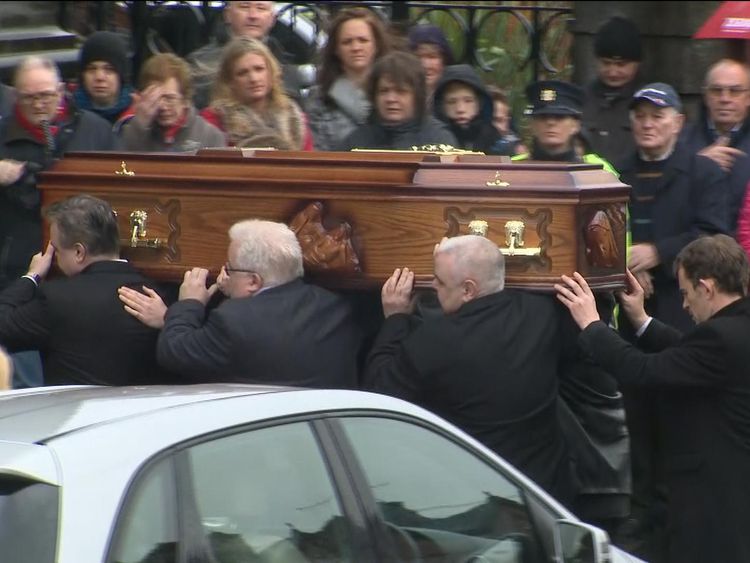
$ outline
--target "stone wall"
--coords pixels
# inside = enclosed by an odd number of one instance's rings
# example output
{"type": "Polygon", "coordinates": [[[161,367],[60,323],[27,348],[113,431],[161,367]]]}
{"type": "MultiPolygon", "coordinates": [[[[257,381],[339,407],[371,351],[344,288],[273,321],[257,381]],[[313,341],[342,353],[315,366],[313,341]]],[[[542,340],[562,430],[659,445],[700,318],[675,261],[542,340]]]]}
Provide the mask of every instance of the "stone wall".
{"type": "Polygon", "coordinates": [[[641,31],[644,53],[642,69],[646,81],[659,81],[671,84],[681,94],[689,118],[694,118],[700,103],[701,89],[706,69],[718,59],[729,54],[731,48],[729,40],[695,40],[691,37],[721,3],[717,1],[686,2],[682,1],[623,2],[610,1],[606,2],[574,2],[575,21],[573,31],[575,38],[573,50],[574,70],[574,81],[583,85],[595,76],[595,58],[593,52],[593,38],[599,26],[613,15],[618,14],[628,17],[636,23],[641,31]]]}

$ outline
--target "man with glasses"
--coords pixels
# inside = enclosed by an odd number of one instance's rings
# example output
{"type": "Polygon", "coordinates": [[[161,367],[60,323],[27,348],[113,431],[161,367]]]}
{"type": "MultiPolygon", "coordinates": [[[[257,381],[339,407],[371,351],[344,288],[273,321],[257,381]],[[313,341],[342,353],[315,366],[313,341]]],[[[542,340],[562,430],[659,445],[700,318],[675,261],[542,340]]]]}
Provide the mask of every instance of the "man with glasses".
{"type": "Polygon", "coordinates": [[[140,71],[140,92],[134,95],[135,116],[123,127],[122,136],[125,149],[131,151],[160,152],[171,152],[192,151],[202,148],[227,146],[224,133],[198,115],[192,101],[193,90],[189,66],[182,58],[170,53],[163,53],[150,57],[140,71]]]}
{"type": "MultiPolygon", "coordinates": [[[[96,115],[76,108],[64,95],[64,89],[56,64],[47,58],[28,57],[21,62],[15,72],[14,80],[17,96],[13,111],[0,121],[0,290],[24,273],[31,257],[40,250],[42,236],[39,193],[36,186],[38,173],[48,168],[67,151],[112,150],[116,147],[116,140],[108,122],[96,115]]],[[[16,382],[22,385],[25,378],[24,370],[17,367],[16,382]]]]}
{"type": "Polygon", "coordinates": [[[722,59],[710,67],[706,75],[704,90],[704,103],[700,117],[686,132],[686,142],[693,151],[710,158],[718,164],[728,176],[728,188],[729,226],[733,234],[736,229],[737,218],[745,194],[746,186],[750,178],[750,95],[750,70],[743,62],[727,59],[722,59]]]}
{"type": "Polygon", "coordinates": [[[289,227],[281,223],[249,219],[235,224],[229,230],[228,259],[214,284],[208,286],[208,269],[194,268],[186,272],[179,293],[179,300],[167,309],[159,296],[147,287],[143,293],[124,287],[120,289],[120,297],[127,311],[146,325],[162,329],[157,346],[158,361],[166,369],[180,376],[187,382],[238,382],[325,388],[353,388],[357,386],[357,361],[360,345],[360,332],[353,320],[350,307],[342,297],[303,281],[303,256],[298,240],[289,227]],[[219,289],[227,298],[214,309],[207,310],[210,299],[219,289]]]}

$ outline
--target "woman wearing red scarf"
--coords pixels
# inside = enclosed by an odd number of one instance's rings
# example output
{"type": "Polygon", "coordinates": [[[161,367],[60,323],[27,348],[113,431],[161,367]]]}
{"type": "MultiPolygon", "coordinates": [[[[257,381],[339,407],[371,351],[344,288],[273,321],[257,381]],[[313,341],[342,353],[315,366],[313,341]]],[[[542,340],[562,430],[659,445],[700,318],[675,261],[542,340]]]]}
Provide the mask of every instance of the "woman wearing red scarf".
{"type": "Polygon", "coordinates": [[[163,53],[150,57],[141,70],[140,77],[141,92],[134,95],[135,116],[124,126],[122,133],[124,148],[130,151],[153,152],[175,152],[192,151],[202,148],[227,146],[224,133],[198,115],[192,103],[193,93],[189,66],[182,58],[170,53],[163,53]]]}

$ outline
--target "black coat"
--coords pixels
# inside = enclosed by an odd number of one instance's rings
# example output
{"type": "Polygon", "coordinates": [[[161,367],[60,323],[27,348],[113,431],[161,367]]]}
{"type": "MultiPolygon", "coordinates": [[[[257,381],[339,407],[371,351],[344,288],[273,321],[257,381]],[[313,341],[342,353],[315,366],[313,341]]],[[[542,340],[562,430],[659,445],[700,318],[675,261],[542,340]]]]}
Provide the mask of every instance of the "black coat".
{"type": "MultiPolygon", "coordinates": [[[[728,233],[727,193],[725,176],[716,163],[705,157],[697,156],[684,144],[678,142],[672,155],[667,159],[662,179],[651,207],[653,241],[642,241],[632,240],[634,244],[641,242],[651,242],[656,246],[661,260],[660,264],[652,270],[656,295],[654,316],[671,325],[685,329],[689,328],[693,323],[682,308],[682,301],[673,270],[674,260],[682,248],[702,234],[728,233]]],[[[637,157],[635,153],[617,166],[622,182],[632,186],[631,199],[639,193],[639,182],[636,176],[637,166],[637,157]]]]}
{"type": "Polygon", "coordinates": [[[350,308],[344,299],[328,291],[298,280],[265,290],[253,297],[228,299],[207,314],[204,306],[198,300],[183,300],[172,305],[168,310],[158,342],[157,354],[160,365],[192,382],[237,382],[324,388],[354,388],[357,384],[357,357],[360,345],[359,331],[354,323],[350,308]]]}
{"type": "MultiPolygon", "coordinates": [[[[735,235],[738,215],[743,203],[746,190],[750,177],[750,116],[745,121],[739,129],[731,134],[729,146],[739,149],[746,154],[735,161],[731,170],[727,175],[728,205],[730,234],[735,235]]],[[[716,134],[709,129],[705,106],[698,121],[685,128],[682,139],[692,152],[696,153],[716,141],[716,134]]]]}
{"type": "Polygon", "coordinates": [[[0,288],[4,287],[14,279],[25,272],[30,259],[41,247],[40,193],[37,189],[37,173],[47,169],[64,153],[70,151],[113,150],[117,148],[117,143],[110,124],[104,119],[89,112],[72,109],[70,117],[61,125],[55,137],[57,150],[51,152],[18,123],[15,114],[0,120],[0,159],[12,159],[27,163],[26,173],[15,183],[6,187],[0,187],[0,288]]]}
{"type": "Polygon", "coordinates": [[[42,282],[38,288],[29,278],[19,278],[0,294],[0,343],[11,351],[41,350],[45,385],[79,384],[118,385],[160,383],[165,382],[157,367],[155,354],[158,331],[145,326],[125,311],[116,291],[121,285],[140,290],[144,284],[156,289],[154,284],[136,271],[129,263],[122,261],[100,261],[92,264],[78,275],[42,282]]]}
{"type": "Polygon", "coordinates": [[[414,121],[396,126],[388,126],[376,121],[361,126],[352,132],[342,143],[338,150],[347,151],[356,148],[394,150],[409,150],[414,146],[420,146],[430,144],[445,144],[457,147],[457,140],[444,123],[432,117],[428,117],[421,121],[414,121]]]}
{"type": "Polygon", "coordinates": [[[669,561],[675,563],[707,562],[742,563],[750,561],[750,535],[747,530],[750,519],[750,363],[750,298],[744,298],[727,306],[682,338],[674,329],[654,320],[638,341],[639,347],[656,353],[646,353],[625,342],[602,322],[592,323],[580,335],[579,342],[600,364],[623,384],[660,388],[663,392],[660,408],[665,434],[665,457],[669,504],[669,561]]]}
{"type": "Polygon", "coordinates": [[[366,388],[412,401],[445,418],[502,456],[563,502],[571,500],[573,494],[568,455],[557,416],[557,364],[559,356],[558,317],[552,297],[509,290],[505,290],[464,304],[456,313],[426,320],[418,325],[413,317],[397,313],[387,318],[369,355],[364,378],[366,388]]]}

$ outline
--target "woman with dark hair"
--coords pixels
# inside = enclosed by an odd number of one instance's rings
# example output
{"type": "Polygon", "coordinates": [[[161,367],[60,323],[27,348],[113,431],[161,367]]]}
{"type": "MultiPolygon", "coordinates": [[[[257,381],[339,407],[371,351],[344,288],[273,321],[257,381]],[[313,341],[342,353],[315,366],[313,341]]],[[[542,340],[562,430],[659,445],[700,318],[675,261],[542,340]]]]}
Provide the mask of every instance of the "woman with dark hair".
{"type": "Polygon", "coordinates": [[[332,150],[349,134],[366,121],[372,108],[365,92],[366,83],[374,62],[390,50],[390,41],[384,24],[376,14],[366,8],[349,8],[341,11],[332,22],[327,43],[322,53],[322,59],[317,85],[310,89],[305,107],[309,117],[315,145],[318,150],[332,150]]]}
{"type": "Polygon", "coordinates": [[[313,150],[312,137],[304,114],[294,101],[285,94],[282,82],[280,65],[268,48],[258,40],[241,37],[232,40],[223,51],[210,105],[200,113],[203,118],[226,133],[230,146],[251,147],[271,147],[282,150],[313,150]]]}
{"type": "Polygon", "coordinates": [[[425,73],[419,60],[413,54],[396,51],[384,56],[374,65],[368,86],[368,97],[373,107],[369,123],[360,127],[345,139],[341,147],[344,151],[356,148],[396,150],[407,150],[425,145],[445,145],[456,146],[457,141],[446,125],[434,118],[427,109],[425,73]]]}

